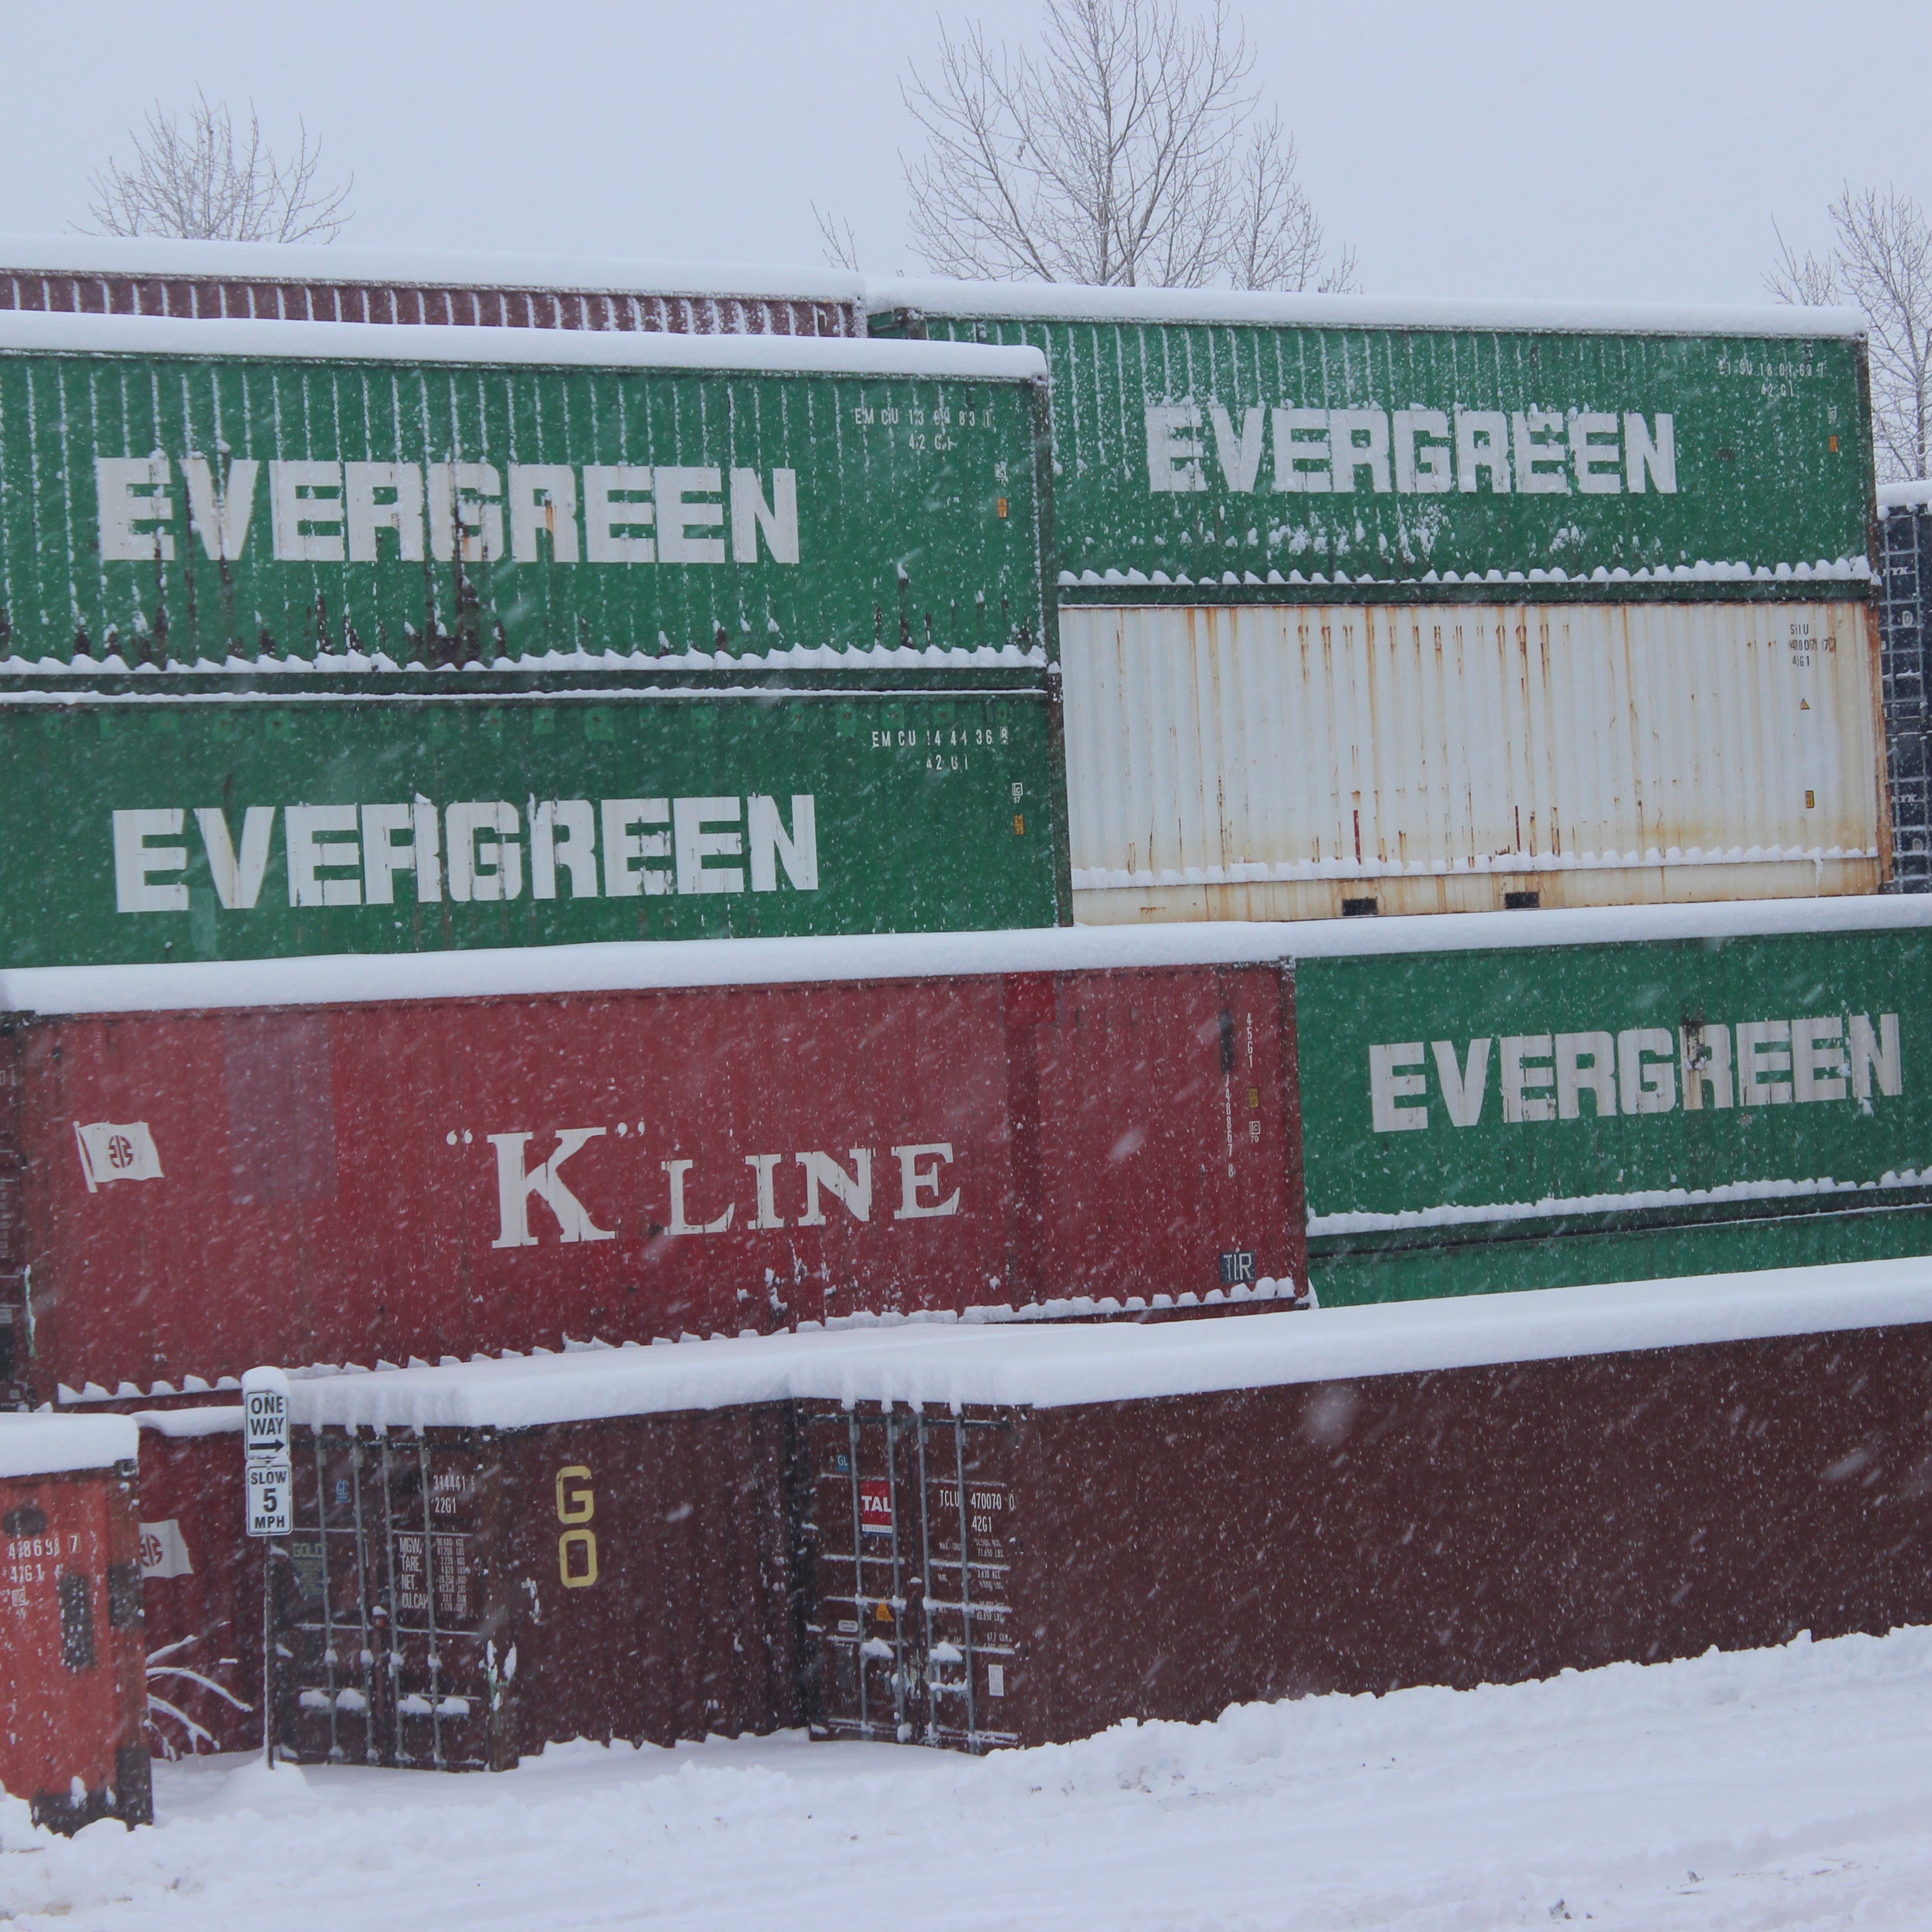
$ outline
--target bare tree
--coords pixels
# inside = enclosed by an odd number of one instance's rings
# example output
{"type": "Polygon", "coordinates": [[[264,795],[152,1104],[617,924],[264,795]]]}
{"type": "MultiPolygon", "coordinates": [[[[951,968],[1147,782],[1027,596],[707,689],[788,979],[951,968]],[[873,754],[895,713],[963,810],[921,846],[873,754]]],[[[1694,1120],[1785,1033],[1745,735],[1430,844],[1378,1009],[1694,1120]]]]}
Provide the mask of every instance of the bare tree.
{"type": "Polygon", "coordinates": [[[1295,176],[1296,149],[1276,116],[1260,118],[1250,50],[1222,0],[1202,14],[1183,11],[1180,0],[1046,0],[1038,52],[992,44],[976,23],[956,39],[944,31],[929,79],[915,66],[901,86],[908,109],[927,136],[926,152],[906,169],[914,235],[931,266],[944,274],[1182,287],[1226,282],[1244,289],[1352,286],[1354,259],[1346,250],[1325,268],[1323,229],[1295,176]]]}
{"type": "Polygon", "coordinates": [[[1808,250],[1800,257],[1777,229],[1780,258],[1764,279],[1768,290],[1781,301],[1814,307],[1842,301],[1862,309],[1868,318],[1874,416],[1879,469],[1886,481],[1913,479],[1928,476],[1932,452],[1932,226],[1915,199],[1894,188],[1853,190],[1847,184],[1828,208],[1834,231],[1833,245],[1822,258],[1808,250]]]}
{"type": "Polygon", "coordinates": [[[211,104],[200,92],[184,118],[165,112],[158,102],[142,129],[129,131],[134,156],[128,165],[113,159],[92,179],[89,212],[98,233],[276,242],[332,240],[351,218],[346,203],[353,180],[334,185],[320,178],[320,152],[301,127],[294,156],[281,160],[267,143],[251,104],[245,127],[238,130],[226,104],[211,104]]]}

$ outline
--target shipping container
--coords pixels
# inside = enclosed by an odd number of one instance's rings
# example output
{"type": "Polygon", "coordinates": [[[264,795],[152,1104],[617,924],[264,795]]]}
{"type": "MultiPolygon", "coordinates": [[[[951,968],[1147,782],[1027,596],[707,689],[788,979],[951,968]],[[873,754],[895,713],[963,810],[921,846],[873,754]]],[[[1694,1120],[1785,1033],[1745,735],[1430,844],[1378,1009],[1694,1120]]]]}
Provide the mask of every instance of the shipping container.
{"type": "Polygon", "coordinates": [[[140,1556],[147,1658],[147,1744],[153,1755],[171,1760],[210,1753],[261,1749],[263,1540],[245,1535],[242,1408],[232,1390],[214,1402],[206,1391],[148,1408],[126,1400],[115,1406],[139,1422],[140,1556]]]}
{"type": "Polygon", "coordinates": [[[1053,923],[1069,916],[1040,364],[1030,354],[896,345],[14,315],[0,317],[0,726],[15,786],[0,885],[10,906],[0,964],[74,964],[670,936],[1053,923]]]}
{"type": "Polygon", "coordinates": [[[135,1501],[136,1425],[124,1417],[0,1414],[0,1788],[28,1802],[36,1823],[69,1833],[105,1816],[137,1825],[153,1819],[148,1752],[142,1734],[144,1696],[141,1574],[135,1501]]]}
{"type": "MultiPolygon", "coordinates": [[[[226,1003],[200,1010],[50,1013],[8,1025],[24,1236],[14,1320],[30,1343],[16,1368],[30,1398],[175,1393],[257,1364],[392,1361],[911,1313],[982,1319],[1198,1307],[1294,1293],[1304,1277],[1292,1012],[1276,964],[1107,965],[1152,948],[1044,933],[855,945],[825,956],[820,941],[504,956],[495,997],[354,999],[348,962],[230,969],[226,1003]],[[338,1003],[270,1006],[277,971],[300,997],[320,980],[338,1003]],[[554,959],[578,965],[590,990],[544,991],[554,959]],[[993,970],[946,972],[977,950],[993,970]],[[728,983],[682,984],[693,966],[728,983]]],[[[68,1003],[191,996],[216,968],[10,975],[8,996],[68,1003]]],[[[394,990],[371,970],[365,992],[394,990]]]]}
{"type": "Polygon", "coordinates": [[[1866,605],[1845,602],[1739,604],[1299,604],[1068,608],[1061,614],[1072,878],[1077,917],[1089,923],[1166,919],[1280,919],[1874,892],[1884,877],[1887,830],[1876,659],[1866,605]]]}
{"type": "Polygon", "coordinates": [[[1503,914],[1448,923],[1312,927],[1294,968],[1311,1277],[1324,1306],[1924,1253],[1932,1248],[1932,922],[1918,898],[1590,914],[1503,914]]]}
{"type": "Polygon", "coordinates": [[[304,1760],[480,1768],[571,1736],[671,1739],[792,1725],[803,1702],[814,1735],[985,1748],[1072,1739],[1125,1720],[1206,1721],[1234,1701],[1520,1680],[1576,1669],[1889,1628],[1932,1618],[1932,1504],[1917,1473],[1932,1450],[1932,1274],[1922,1260],[1189,1324],[892,1328],[745,1338],[296,1381],[292,1390],[303,1489],[278,1615],[280,1735],[304,1760]]]}
{"type": "Polygon", "coordinates": [[[0,744],[13,784],[0,849],[0,966],[38,968],[411,952],[656,938],[906,932],[1055,925],[1070,918],[1058,704],[1041,672],[1022,670],[911,688],[856,689],[822,672],[781,676],[764,688],[729,677],[568,692],[291,694],[281,689],[161,698],[127,692],[0,694],[0,744]]]}
{"type": "Polygon", "coordinates": [[[140,238],[18,236],[0,238],[0,308],[44,313],[617,331],[854,336],[866,334],[862,280],[838,271],[543,257],[140,238]]]}
{"type": "Polygon", "coordinates": [[[1051,642],[1044,365],[1035,352],[848,341],[68,316],[0,314],[0,586],[10,673],[178,668],[229,679],[291,663],[344,675],[448,664],[583,671],[798,664],[850,669],[1043,663],[1051,642]]]}
{"type": "Polygon", "coordinates": [[[940,1370],[932,1355],[862,1378],[904,1396],[800,1402],[809,1451],[812,1734],[983,1749],[1072,1740],[1124,1721],[1208,1722],[1237,1702],[1519,1681],[1625,1660],[1646,1662],[1918,1624],[1932,1615],[1932,1502],[1917,1473],[1932,1450],[1932,1280],[1918,1264],[1874,1294],[1826,1269],[1782,1277],[1782,1309],[1751,1284],[1676,1282],[1522,1298],[1485,1322],[1475,1305],[1351,1310],[1195,1326],[1178,1356],[1152,1330],[1114,1328],[970,1338],[981,1359],[940,1370]]]}
{"type": "Polygon", "coordinates": [[[1510,581],[1513,599],[1602,602],[1646,594],[1817,597],[1821,581],[1866,587],[1873,484],[1862,317],[1855,311],[1785,307],[1714,309],[1555,303],[1426,302],[1364,297],[890,280],[870,285],[876,332],[920,339],[1035,346],[1053,372],[1056,541],[1067,603],[1344,602],[1400,582],[1420,600],[1469,602],[1469,582],[1510,581]]]}
{"type": "Polygon", "coordinates": [[[790,1418],[784,1404],[558,1424],[514,1430],[437,1429],[374,1435],[321,1427],[296,1432],[294,1531],[278,1546],[276,1733],[282,1751],[298,1761],[456,1770],[506,1768],[549,1743],[580,1738],[656,1744],[795,1727],[802,1719],[788,1481],[790,1418]]]}
{"type": "Polygon", "coordinates": [[[1932,643],[1932,484],[1922,483],[1880,486],[1879,615],[1882,644],[1882,677],[1893,864],[1892,890],[1911,892],[1932,891],[1932,665],[1928,663],[1928,643],[1932,643]]]}

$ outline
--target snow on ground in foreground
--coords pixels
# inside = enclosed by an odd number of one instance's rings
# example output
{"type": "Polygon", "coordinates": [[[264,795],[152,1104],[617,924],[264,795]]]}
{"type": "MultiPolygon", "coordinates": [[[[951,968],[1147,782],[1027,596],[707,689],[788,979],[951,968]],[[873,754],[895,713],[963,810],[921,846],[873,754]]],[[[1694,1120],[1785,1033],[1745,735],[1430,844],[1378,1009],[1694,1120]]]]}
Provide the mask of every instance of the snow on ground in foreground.
{"type": "Polygon", "coordinates": [[[263,1769],[236,1757],[158,1769],[158,1828],[130,1833],[105,1822],[65,1842],[22,1832],[17,1807],[0,1799],[0,1921],[82,1927],[384,1932],[433,1927],[740,1926],[1084,1928],[1490,1928],[1588,1920],[1607,1928],[1922,1925],[1932,1920],[1932,1629],[1648,1666],[1623,1665],[1532,1685],[1240,1707],[1211,1725],[1125,1727],[1078,1744],[973,1760],[910,1748],[811,1744],[796,1736],[658,1750],[571,1745],[506,1775],[263,1769]]]}

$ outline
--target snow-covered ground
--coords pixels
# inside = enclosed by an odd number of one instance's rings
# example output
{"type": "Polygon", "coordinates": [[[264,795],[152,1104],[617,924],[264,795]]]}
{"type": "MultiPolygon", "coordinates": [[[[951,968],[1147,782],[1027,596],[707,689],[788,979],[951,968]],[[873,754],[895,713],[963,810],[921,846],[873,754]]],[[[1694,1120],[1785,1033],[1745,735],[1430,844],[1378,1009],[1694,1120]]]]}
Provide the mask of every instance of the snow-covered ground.
{"type": "Polygon", "coordinates": [[[22,1831],[19,1808],[0,1800],[0,1922],[208,1932],[389,1932],[389,1928],[620,1926],[980,1928],[1491,1928],[1571,1920],[1628,1928],[1932,1924],[1932,1629],[1648,1666],[1622,1666],[1532,1685],[1240,1707],[1212,1725],[1126,1727],[1076,1745],[970,1760],[910,1748],[811,1744],[796,1737],[641,1752],[578,1744],[502,1776],[278,1771],[232,1758],[160,1768],[158,1828],[130,1833],[104,1822],[65,1842],[22,1831]]]}

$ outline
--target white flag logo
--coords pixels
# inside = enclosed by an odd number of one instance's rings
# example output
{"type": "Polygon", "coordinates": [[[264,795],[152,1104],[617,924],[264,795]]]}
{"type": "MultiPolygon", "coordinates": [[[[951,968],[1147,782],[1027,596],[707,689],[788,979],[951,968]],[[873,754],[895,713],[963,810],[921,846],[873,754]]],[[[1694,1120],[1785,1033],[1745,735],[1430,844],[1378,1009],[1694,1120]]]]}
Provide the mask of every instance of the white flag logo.
{"type": "Polygon", "coordinates": [[[130,1124],[75,1124],[80,1157],[88,1191],[93,1192],[110,1181],[162,1178],[162,1168],[152,1136],[145,1121],[130,1124]]]}
{"type": "Polygon", "coordinates": [[[165,1579],[194,1574],[191,1558],[178,1520],[172,1519],[160,1522],[140,1525],[140,1544],[142,1577],[165,1579]]]}

